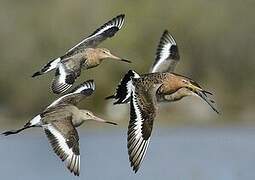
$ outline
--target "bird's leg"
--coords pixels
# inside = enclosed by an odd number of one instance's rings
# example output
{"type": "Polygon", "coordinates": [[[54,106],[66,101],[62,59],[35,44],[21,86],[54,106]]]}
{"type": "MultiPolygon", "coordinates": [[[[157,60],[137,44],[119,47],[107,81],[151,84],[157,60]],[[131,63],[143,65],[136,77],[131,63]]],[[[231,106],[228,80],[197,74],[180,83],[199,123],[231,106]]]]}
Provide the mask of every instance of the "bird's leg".
{"type": "Polygon", "coordinates": [[[3,132],[2,134],[6,136],[19,133],[20,132],[26,129],[33,127],[36,127],[33,125],[34,126],[29,126],[25,125],[24,127],[16,130],[12,130],[3,132]]]}

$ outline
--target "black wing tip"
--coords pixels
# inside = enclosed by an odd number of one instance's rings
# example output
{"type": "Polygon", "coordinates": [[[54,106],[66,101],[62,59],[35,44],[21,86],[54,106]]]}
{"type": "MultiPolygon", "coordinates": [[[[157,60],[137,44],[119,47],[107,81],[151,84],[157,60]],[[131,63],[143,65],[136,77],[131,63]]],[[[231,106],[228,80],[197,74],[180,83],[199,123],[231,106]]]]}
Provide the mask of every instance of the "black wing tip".
{"type": "Polygon", "coordinates": [[[34,77],[42,75],[43,74],[39,71],[35,72],[31,77],[33,77],[34,79],[34,77]]]}
{"type": "Polygon", "coordinates": [[[92,90],[91,93],[95,90],[95,81],[92,79],[88,80],[87,80],[73,88],[70,92],[71,93],[75,92],[77,90],[83,86],[86,85],[90,88],[86,89],[85,90],[91,89],[92,90]]]}
{"type": "Polygon", "coordinates": [[[117,16],[118,17],[123,17],[124,19],[125,15],[126,14],[122,13],[117,16]]]}
{"type": "Polygon", "coordinates": [[[163,36],[165,34],[170,34],[168,30],[166,28],[163,32],[163,36]]]}
{"type": "Polygon", "coordinates": [[[170,34],[169,30],[165,29],[163,32],[162,36],[169,36],[174,37],[170,34]]]}
{"type": "Polygon", "coordinates": [[[135,174],[137,173],[140,167],[139,165],[135,165],[132,161],[130,161],[130,165],[135,174]]]}
{"type": "Polygon", "coordinates": [[[116,18],[120,18],[124,19],[125,18],[125,14],[123,13],[120,14],[116,16],[116,18]]]}
{"type": "Polygon", "coordinates": [[[86,82],[89,83],[94,83],[94,80],[92,79],[90,79],[84,82],[85,84],[86,82]]]}
{"type": "Polygon", "coordinates": [[[175,43],[177,47],[177,42],[176,41],[173,35],[166,29],[163,31],[162,37],[161,35],[161,40],[166,39],[164,38],[168,39],[169,42],[174,43],[175,43]]]}
{"type": "Polygon", "coordinates": [[[61,94],[65,92],[66,91],[61,91],[58,89],[54,87],[51,88],[53,93],[56,94],[61,94]]]}
{"type": "Polygon", "coordinates": [[[95,81],[92,79],[88,79],[90,80],[87,80],[81,84],[77,86],[80,87],[86,85],[87,85],[93,90],[95,90],[95,81]]]}
{"type": "Polygon", "coordinates": [[[95,84],[93,79],[91,79],[84,81],[84,82],[77,86],[78,88],[78,86],[82,86],[86,84],[90,84],[92,86],[96,85],[95,84]]]}
{"type": "Polygon", "coordinates": [[[79,177],[79,173],[77,173],[73,172],[74,176],[75,176],[79,177]]]}
{"type": "Polygon", "coordinates": [[[133,166],[133,169],[134,173],[137,173],[139,169],[139,167],[137,167],[133,166]]]}
{"type": "Polygon", "coordinates": [[[165,29],[162,34],[161,39],[163,39],[167,37],[171,36],[171,35],[167,29],[165,29]]]}
{"type": "Polygon", "coordinates": [[[53,93],[58,95],[64,93],[56,90],[52,90],[53,93]]]}
{"type": "Polygon", "coordinates": [[[80,173],[78,169],[78,171],[76,171],[72,169],[69,168],[71,167],[67,167],[70,172],[74,174],[72,175],[79,177],[80,173]]]}
{"type": "Polygon", "coordinates": [[[78,176],[77,177],[80,175],[80,171],[79,170],[77,171],[71,170],[69,169],[72,174],[73,172],[74,176],[78,176]]]}
{"type": "Polygon", "coordinates": [[[66,92],[71,88],[73,84],[69,84],[68,82],[63,83],[59,83],[57,78],[54,78],[51,85],[52,92],[55,94],[62,94],[66,92]]]}
{"type": "Polygon", "coordinates": [[[131,79],[132,81],[132,79],[137,73],[135,71],[131,70],[129,70],[124,76],[118,85],[116,89],[116,90],[115,94],[107,97],[104,99],[113,99],[118,100],[112,104],[114,105],[119,104],[123,104],[128,102],[129,96],[127,87],[128,81],[129,83],[131,79]]]}

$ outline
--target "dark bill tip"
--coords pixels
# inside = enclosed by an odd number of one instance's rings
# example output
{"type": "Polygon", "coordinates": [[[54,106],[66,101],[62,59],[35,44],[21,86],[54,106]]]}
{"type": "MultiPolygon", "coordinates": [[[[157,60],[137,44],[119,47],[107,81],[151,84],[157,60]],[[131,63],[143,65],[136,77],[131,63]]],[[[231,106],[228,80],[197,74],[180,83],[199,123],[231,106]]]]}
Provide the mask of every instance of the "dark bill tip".
{"type": "Polygon", "coordinates": [[[128,63],[133,63],[131,61],[124,59],[122,59],[120,60],[128,63]]]}
{"type": "Polygon", "coordinates": [[[203,100],[207,102],[207,103],[213,110],[214,111],[218,114],[222,114],[216,109],[215,105],[215,101],[212,100],[207,97],[204,93],[204,92],[199,91],[201,92],[196,92],[196,94],[200,96],[203,100]]]}
{"type": "Polygon", "coordinates": [[[110,124],[115,125],[119,125],[117,123],[109,121],[104,122],[110,124]]]}

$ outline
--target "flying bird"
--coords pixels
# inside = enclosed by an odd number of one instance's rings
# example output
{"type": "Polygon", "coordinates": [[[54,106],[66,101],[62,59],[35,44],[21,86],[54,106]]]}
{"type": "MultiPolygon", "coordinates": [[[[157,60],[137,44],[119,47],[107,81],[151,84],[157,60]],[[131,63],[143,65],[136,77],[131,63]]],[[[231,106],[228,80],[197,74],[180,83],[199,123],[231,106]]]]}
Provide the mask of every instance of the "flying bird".
{"type": "Polygon", "coordinates": [[[162,35],[156,51],[155,61],[150,69],[149,73],[141,75],[131,69],[126,73],[117,87],[114,95],[106,97],[106,99],[113,99],[116,101],[112,104],[121,104],[130,103],[130,118],[129,122],[127,144],[130,163],[134,171],[137,172],[145,156],[149,143],[153,127],[153,123],[158,111],[158,102],[170,102],[177,101],[187,96],[195,96],[200,98],[207,102],[216,113],[219,113],[215,106],[215,102],[208,97],[211,93],[205,90],[196,82],[190,78],[174,73],[174,70],[180,58],[178,47],[176,42],[172,35],[166,30],[165,30],[162,35]]]}
{"type": "Polygon", "coordinates": [[[123,26],[124,22],[125,15],[121,14],[110,20],[96,30],[90,35],[79,43],[67,51],[65,54],[58,58],[50,61],[45,65],[38,71],[33,74],[32,77],[35,77],[49,72],[55,69],[55,76],[52,82],[51,88],[54,93],[58,94],[62,93],[66,91],[73,85],[75,81],[80,75],[82,69],[88,69],[93,68],[101,64],[103,60],[109,58],[130,63],[131,61],[124,59],[112,54],[108,49],[104,48],[97,48],[98,45],[103,41],[114,36],[123,26]]]}
{"type": "Polygon", "coordinates": [[[70,172],[79,177],[80,171],[80,159],[79,140],[79,136],[76,127],[82,125],[85,121],[92,120],[94,121],[116,125],[116,123],[104,120],[100,118],[95,115],[90,111],[78,108],[77,105],[80,101],[89,96],[93,93],[95,89],[95,85],[93,80],[88,80],[75,88],[69,93],[61,97],[56,100],[51,104],[41,113],[36,116],[30,121],[24,125],[24,127],[17,130],[14,130],[3,132],[3,135],[7,136],[9,135],[16,134],[26,129],[34,127],[42,127],[54,151],[59,157],[61,160],[66,162],[66,165],[70,172]]]}
{"type": "MultiPolygon", "coordinates": [[[[129,158],[132,168],[136,173],[140,167],[143,160],[145,156],[149,143],[153,127],[153,123],[158,111],[158,97],[161,96],[171,95],[181,89],[186,89],[200,97],[207,99],[207,95],[209,92],[203,89],[198,83],[191,79],[187,77],[178,74],[166,72],[162,73],[152,73],[140,75],[136,71],[129,70],[127,74],[124,76],[123,81],[124,85],[120,84],[117,89],[117,92],[114,96],[118,98],[115,104],[120,104],[130,102],[130,117],[128,129],[128,134],[127,143],[129,158]]],[[[213,105],[213,109],[218,112],[216,108],[213,105]]]]}
{"type": "MultiPolygon", "coordinates": [[[[173,36],[166,29],[162,35],[156,50],[156,54],[155,59],[148,73],[156,73],[158,72],[163,73],[167,72],[174,73],[175,68],[179,61],[180,61],[180,57],[179,53],[178,46],[173,36]]],[[[156,94],[157,102],[171,102],[178,101],[185,97],[190,96],[194,96],[203,99],[215,112],[219,113],[220,112],[216,109],[214,100],[210,99],[209,95],[213,94],[207,91],[205,93],[199,92],[195,92],[188,88],[184,87],[178,89],[174,92],[166,94],[158,91],[156,94]]],[[[130,100],[130,96],[131,94],[129,90],[130,89],[131,79],[132,76],[138,76],[138,74],[133,71],[129,71],[124,77],[119,84],[114,95],[106,97],[106,99],[115,99],[114,104],[119,104],[128,103],[130,100]]]]}

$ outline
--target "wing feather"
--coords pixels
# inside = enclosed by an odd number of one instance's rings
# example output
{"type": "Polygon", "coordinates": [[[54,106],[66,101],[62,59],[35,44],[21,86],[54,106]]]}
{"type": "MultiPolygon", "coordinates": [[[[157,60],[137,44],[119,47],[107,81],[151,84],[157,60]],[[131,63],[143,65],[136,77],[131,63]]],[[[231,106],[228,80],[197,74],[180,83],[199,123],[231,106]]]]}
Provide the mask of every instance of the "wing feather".
{"type": "Polygon", "coordinates": [[[66,162],[66,165],[70,172],[74,173],[75,176],[79,176],[80,172],[80,160],[79,141],[79,137],[77,132],[72,123],[70,118],[69,117],[64,120],[58,121],[53,122],[44,126],[44,130],[49,141],[55,153],[59,156],[61,160],[66,162]]]}
{"type": "Polygon", "coordinates": [[[151,68],[150,72],[154,73],[155,72],[173,72],[175,68],[175,67],[178,62],[180,58],[177,44],[172,35],[166,30],[165,30],[162,35],[160,39],[160,41],[157,48],[155,60],[151,68]]]}
{"type": "Polygon", "coordinates": [[[124,23],[125,14],[121,14],[110,20],[104,24],[96,30],[89,36],[73,47],[67,51],[66,55],[71,55],[76,54],[77,50],[79,53],[79,51],[88,47],[95,47],[103,41],[107,39],[108,38],[113,37],[117,31],[119,31],[122,27],[124,23]]]}
{"type": "Polygon", "coordinates": [[[146,91],[141,83],[136,83],[139,87],[132,85],[131,97],[130,102],[130,118],[128,130],[128,140],[127,138],[128,143],[127,145],[128,149],[129,159],[134,171],[137,172],[145,156],[149,143],[153,125],[153,122],[156,115],[155,100],[152,96],[156,96],[150,92],[152,90],[146,91]]]}
{"type": "Polygon", "coordinates": [[[84,82],[76,87],[69,93],[61,97],[56,100],[50,105],[46,108],[50,108],[55,107],[59,105],[66,104],[71,104],[75,105],[79,103],[80,101],[86,97],[90,96],[95,90],[95,84],[93,80],[88,80],[84,82]]]}

